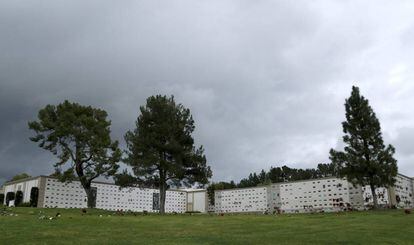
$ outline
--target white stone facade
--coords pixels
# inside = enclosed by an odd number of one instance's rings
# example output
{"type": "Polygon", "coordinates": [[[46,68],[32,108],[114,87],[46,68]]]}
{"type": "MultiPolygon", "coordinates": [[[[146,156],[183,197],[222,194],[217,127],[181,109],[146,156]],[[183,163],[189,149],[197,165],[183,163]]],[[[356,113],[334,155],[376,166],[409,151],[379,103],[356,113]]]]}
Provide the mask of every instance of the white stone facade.
{"type": "MultiPolygon", "coordinates": [[[[396,175],[396,182],[394,186],[389,188],[385,188],[381,187],[376,189],[375,191],[377,195],[378,204],[385,206],[395,206],[399,208],[410,208],[414,207],[414,182],[413,178],[408,177],[401,174],[396,175]]],[[[368,206],[373,204],[372,192],[369,186],[363,187],[364,193],[364,205],[368,206]]]]}
{"type": "Polygon", "coordinates": [[[362,192],[348,183],[345,179],[333,178],[326,178],[324,179],[317,179],[313,180],[284,183],[280,185],[280,190],[281,202],[280,209],[286,212],[302,212],[319,210],[330,211],[335,211],[340,210],[346,207],[356,207],[361,208],[363,204],[360,200],[353,200],[355,191],[357,195],[362,195],[362,192]]]}
{"type": "Polygon", "coordinates": [[[283,184],[272,184],[267,187],[267,191],[268,209],[269,207],[268,211],[272,212],[276,212],[278,209],[279,211],[282,204],[280,192],[280,186],[283,184]]]}
{"type": "Polygon", "coordinates": [[[231,189],[227,190],[215,191],[215,212],[219,213],[250,212],[265,212],[268,208],[268,203],[267,194],[268,186],[262,187],[247,188],[237,189],[231,189]]]}
{"type": "MultiPolygon", "coordinates": [[[[167,191],[165,208],[168,213],[182,213],[189,211],[226,213],[269,212],[290,212],[338,211],[347,208],[364,209],[372,204],[372,195],[369,186],[361,187],[350,184],[346,179],[334,178],[322,178],[322,179],[277,183],[264,186],[215,191],[215,205],[210,205],[207,197],[206,190],[171,190],[167,191]]],[[[54,178],[43,176],[21,180],[4,184],[4,193],[23,191],[23,202],[29,202],[31,189],[35,187],[39,187],[39,194],[38,207],[83,208],[87,206],[85,192],[78,181],[63,183],[54,178]]],[[[154,199],[160,198],[158,189],[142,188],[120,188],[114,184],[98,182],[94,182],[91,187],[96,188],[96,208],[108,210],[140,211],[157,212],[154,208],[154,199]]],[[[390,188],[377,188],[376,191],[379,204],[387,207],[394,206],[401,208],[414,208],[414,180],[398,173],[395,186],[390,188]]]]}
{"type": "MultiPolygon", "coordinates": [[[[358,209],[360,210],[372,205],[372,195],[369,187],[354,186],[345,179],[337,178],[328,178],[271,184],[266,186],[250,188],[223,190],[215,190],[215,212],[224,213],[261,212],[285,212],[287,213],[323,211],[327,212],[338,211],[348,208],[358,209]]],[[[414,207],[413,190],[414,186],[413,179],[402,175],[398,174],[395,186],[389,189],[385,188],[377,188],[376,191],[379,204],[390,208],[397,198],[397,207],[414,207]]]]}
{"type": "MultiPolygon", "coordinates": [[[[387,188],[379,187],[381,188],[376,188],[375,191],[377,197],[377,201],[378,205],[382,206],[386,206],[391,205],[390,194],[387,188]]],[[[373,201],[372,192],[369,185],[362,187],[363,192],[364,206],[368,206],[373,205],[373,201]]]]}
{"type": "MultiPolygon", "coordinates": [[[[43,176],[5,184],[5,193],[22,190],[24,194],[23,202],[30,202],[30,192],[32,187],[39,187],[39,195],[38,206],[48,208],[52,207],[63,208],[87,208],[86,194],[79,181],[63,183],[54,178],[43,176]]],[[[140,211],[157,212],[154,208],[153,204],[154,198],[159,198],[159,190],[147,188],[125,188],[121,189],[114,184],[98,182],[94,182],[91,187],[96,189],[96,208],[108,210],[140,211]]],[[[178,213],[183,213],[187,211],[193,211],[206,212],[207,209],[206,190],[200,190],[194,191],[190,190],[168,190],[166,196],[165,211],[169,213],[175,212],[178,213]],[[191,194],[191,200],[187,198],[191,194]]]]}
{"type": "Polygon", "coordinates": [[[413,179],[403,175],[398,174],[396,180],[397,178],[397,180],[394,187],[397,207],[413,207],[414,205],[414,183],[413,179]]]}
{"type": "MultiPolygon", "coordinates": [[[[127,188],[119,189],[117,185],[102,183],[93,183],[92,186],[97,188],[96,208],[108,210],[122,210],[155,212],[157,210],[153,210],[153,193],[159,193],[160,190],[144,188],[127,188]]],[[[85,192],[78,181],[70,183],[63,183],[55,179],[50,178],[46,178],[46,185],[44,207],[73,208],[82,208],[86,207],[86,196],[85,192]]],[[[173,212],[182,213],[186,211],[186,192],[177,190],[178,191],[167,191],[165,207],[166,212],[173,212]]]]}

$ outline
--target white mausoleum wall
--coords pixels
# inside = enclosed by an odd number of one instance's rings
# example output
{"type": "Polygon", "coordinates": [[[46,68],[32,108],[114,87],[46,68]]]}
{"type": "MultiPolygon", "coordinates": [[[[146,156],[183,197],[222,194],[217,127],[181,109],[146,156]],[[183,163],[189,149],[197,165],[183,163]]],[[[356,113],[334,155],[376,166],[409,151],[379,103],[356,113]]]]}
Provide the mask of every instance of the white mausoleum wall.
{"type": "Polygon", "coordinates": [[[280,184],[281,210],[288,212],[303,212],[317,210],[334,211],[346,207],[348,203],[350,203],[348,182],[344,179],[334,178],[328,178],[324,179],[318,179],[305,181],[291,182],[280,184]]]}
{"type": "MultiPolygon", "coordinates": [[[[92,183],[92,187],[97,187],[96,208],[111,210],[147,211],[152,212],[158,211],[153,209],[153,203],[154,193],[159,194],[159,189],[139,188],[135,187],[119,189],[119,187],[113,184],[99,183],[92,183]]],[[[46,185],[44,205],[46,207],[71,208],[83,208],[87,207],[86,198],[86,194],[78,181],[76,181],[69,183],[64,183],[52,178],[46,178],[46,185]]],[[[186,211],[186,192],[177,190],[178,191],[167,191],[165,207],[166,212],[173,212],[182,213],[186,211]]]]}
{"type": "Polygon", "coordinates": [[[240,212],[264,212],[268,210],[267,189],[266,185],[265,187],[260,187],[237,189],[223,190],[219,191],[215,191],[215,212],[223,213],[240,212]]]}
{"type": "Polygon", "coordinates": [[[413,183],[413,179],[403,175],[398,174],[400,175],[397,175],[396,180],[397,180],[394,187],[396,198],[399,199],[399,203],[397,200],[397,206],[402,207],[414,207],[414,193],[413,188],[414,190],[413,183]]]}

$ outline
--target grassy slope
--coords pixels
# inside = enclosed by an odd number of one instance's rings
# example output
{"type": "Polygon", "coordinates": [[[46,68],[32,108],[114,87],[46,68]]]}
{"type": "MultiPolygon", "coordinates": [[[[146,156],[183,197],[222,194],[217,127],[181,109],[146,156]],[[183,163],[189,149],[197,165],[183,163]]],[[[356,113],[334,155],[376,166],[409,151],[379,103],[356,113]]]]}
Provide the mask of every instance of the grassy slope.
{"type": "Polygon", "coordinates": [[[196,215],[173,215],[162,217],[156,215],[138,216],[114,216],[108,217],[108,212],[95,210],[88,215],[82,216],[80,210],[48,209],[42,209],[46,214],[54,215],[59,211],[63,216],[56,220],[39,220],[37,214],[40,209],[22,208],[13,209],[19,216],[0,216],[0,244],[145,244],[256,244],[295,243],[330,244],[334,243],[353,244],[377,244],[381,243],[414,244],[414,214],[405,215],[402,210],[392,211],[366,212],[334,214],[307,214],[274,216],[252,215],[228,215],[224,216],[196,215]],[[98,215],[104,213],[104,218],[98,215]]]}

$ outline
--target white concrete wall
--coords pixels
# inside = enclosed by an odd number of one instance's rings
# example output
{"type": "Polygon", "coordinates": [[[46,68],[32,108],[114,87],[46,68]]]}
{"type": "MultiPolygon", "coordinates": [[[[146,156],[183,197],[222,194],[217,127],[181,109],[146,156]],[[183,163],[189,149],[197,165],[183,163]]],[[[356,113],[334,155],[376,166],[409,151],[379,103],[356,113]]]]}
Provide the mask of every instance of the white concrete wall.
{"type": "Polygon", "coordinates": [[[413,192],[412,197],[412,204],[413,202],[412,206],[414,207],[414,177],[412,178],[411,179],[411,184],[413,192]]]}
{"type": "MultiPolygon", "coordinates": [[[[97,193],[96,208],[108,210],[123,210],[156,212],[158,210],[153,210],[153,193],[159,193],[159,190],[155,189],[141,188],[125,188],[121,189],[117,186],[112,184],[98,183],[92,183],[92,187],[97,187],[97,193]]],[[[86,194],[78,181],[76,181],[69,183],[64,183],[52,178],[46,178],[46,185],[44,206],[47,207],[70,208],[83,208],[87,207],[86,194]]],[[[171,212],[184,213],[186,210],[186,191],[167,191],[166,196],[165,211],[171,213],[171,212]]]]}
{"type": "Polygon", "coordinates": [[[363,194],[364,192],[361,186],[357,185],[358,186],[355,186],[351,183],[348,182],[348,186],[349,202],[350,203],[352,208],[360,210],[364,209],[364,199],[363,194]]]}
{"type": "Polygon", "coordinates": [[[397,206],[402,208],[409,207],[414,207],[414,193],[413,188],[414,190],[413,183],[413,179],[410,178],[402,175],[397,175],[396,180],[397,180],[394,187],[395,191],[395,195],[399,197],[400,201],[397,205],[397,206]]]}
{"type": "MultiPolygon", "coordinates": [[[[328,211],[338,210],[349,203],[353,208],[361,208],[372,203],[372,195],[369,187],[355,187],[344,179],[332,178],[272,184],[267,186],[249,188],[215,191],[215,200],[214,211],[219,213],[226,212],[273,212],[278,209],[287,212],[302,212],[321,209],[328,211]]],[[[152,208],[154,193],[159,193],[158,189],[125,188],[120,190],[116,185],[104,183],[93,183],[92,186],[97,188],[97,198],[96,207],[108,210],[123,210],[156,212],[152,208]]],[[[75,208],[86,208],[86,195],[78,180],[71,183],[62,183],[53,178],[46,178],[44,201],[44,207],[75,208]]],[[[182,190],[167,191],[166,202],[166,212],[184,213],[187,209],[187,204],[191,203],[193,211],[207,212],[208,204],[206,191],[182,190]]],[[[414,179],[398,174],[394,193],[400,197],[399,207],[414,207],[414,179]]],[[[4,186],[4,193],[22,191],[24,195],[23,202],[30,202],[30,192],[32,187],[39,187],[41,177],[4,186]]],[[[377,188],[376,192],[380,204],[387,205],[390,201],[387,188],[377,188]]]]}
{"type": "Polygon", "coordinates": [[[260,187],[237,189],[225,190],[215,191],[215,212],[221,213],[242,212],[264,212],[268,210],[267,186],[260,187]]]}
{"type": "MultiPolygon", "coordinates": [[[[394,187],[389,187],[394,189],[395,198],[399,197],[400,201],[396,206],[400,208],[410,207],[410,208],[414,207],[414,194],[413,179],[400,174],[396,175],[396,182],[394,187]]],[[[378,204],[381,205],[387,206],[391,205],[390,194],[388,188],[380,187],[375,190],[378,200],[378,204]]],[[[373,205],[372,191],[368,185],[362,188],[364,191],[363,195],[364,199],[364,205],[366,206],[373,205]]]]}
{"type": "Polygon", "coordinates": [[[348,183],[345,179],[333,178],[329,178],[325,179],[318,179],[305,181],[291,182],[280,184],[281,208],[284,212],[302,212],[319,210],[330,211],[334,211],[339,210],[347,206],[350,201],[349,196],[348,183]]]}
{"type": "Polygon", "coordinates": [[[276,212],[281,206],[280,187],[281,184],[271,184],[267,189],[267,196],[268,200],[269,210],[271,213],[276,212]]]}
{"type": "MultiPolygon", "coordinates": [[[[119,210],[144,211],[155,212],[158,210],[153,210],[153,197],[154,193],[159,193],[159,190],[155,189],[141,188],[127,188],[119,189],[119,186],[108,184],[94,184],[97,189],[97,208],[112,210],[119,210]]],[[[185,202],[186,200],[186,193],[182,191],[167,191],[166,196],[165,211],[169,213],[174,212],[181,213],[185,212],[186,206],[185,202]]]]}
{"type": "MultiPolygon", "coordinates": [[[[378,205],[382,205],[386,206],[390,205],[390,203],[389,194],[387,188],[379,187],[380,188],[376,188],[375,192],[377,196],[377,199],[378,205]]],[[[362,186],[363,192],[364,206],[368,206],[373,205],[373,200],[372,193],[371,189],[369,185],[367,185],[363,187],[362,186]]]]}
{"type": "Polygon", "coordinates": [[[44,197],[44,201],[43,203],[44,207],[72,208],[83,208],[87,206],[86,201],[86,194],[80,185],[78,181],[76,181],[69,183],[62,183],[56,179],[50,178],[46,178],[46,183],[44,197]]]}
{"type": "Polygon", "coordinates": [[[362,191],[360,187],[353,187],[346,179],[332,178],[311,180],[281,183],[272,184],[267,186],[250,188],[223,190],[219,190],[215,191],[215,212],[223,213],[230,212],[260,212],[269,211],[271,214],[279,209],[283,212],[308,212],[320,210],[329,211],[334,211],[341,210],[350,205],[354,208],[361,209],[363,206],[362,191]]]}

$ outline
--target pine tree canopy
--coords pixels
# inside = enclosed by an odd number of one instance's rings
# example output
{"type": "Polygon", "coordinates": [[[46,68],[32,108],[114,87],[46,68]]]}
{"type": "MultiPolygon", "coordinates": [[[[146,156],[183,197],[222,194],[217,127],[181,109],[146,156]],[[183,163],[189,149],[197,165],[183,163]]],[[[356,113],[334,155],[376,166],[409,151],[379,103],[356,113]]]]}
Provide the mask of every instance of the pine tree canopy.
{"type": "Polygon", "coordinates": [[[376,116],[367,99],[360,95],[359,88],[354,86],[350,97],[346,101],[345,105],[346,115],[346,120],[342,123],[344,135],[343,140],[345,146],[343,151],[330,150],[330,159],[340,170],[340,174],[347,177],[349,181],[356,185],[369,185],[375,187],[386,187],[393,186],[396,180],[397,170],[397,162],[393,157],[395,150],[392,145],[385,146],[382,137],[380,123],[376,116]]]}
{"type": "Polygon", "coordinates": [[[170,186],[180,187],[181,186],[189,186],[196,183],[201,184],[206,184],[212,173],[207,163],[203,147],[195,148],[192,134],[195,128],[193,119],[189,109],[185,108],[182,104],[176,104],[173,97],[157,95],[149,97],[145,106],[140,106],[140,114],[136,122],[136,127],[134,131],[128,131],[125,136],[127,147],[125,163],[131,166],[135,176],[131,177],[125,172],[117,176],[116,180],[119,185],[126,186],[133,185],[159,187],[160,191],[161,199],[160,203],[162,212],[165,191],[170,186]]]}
{"type": "MultiPolygon", "coordinates": [[[[29,128],[35,131],[36,135],[30,138],[33,141],[39,143],[39,147],[52,152],[59,160],[54,166],[56,170],[54,176],[59,178],[62,181],[69,181],[74,179],[76,174],[86,192],[89,198],[92,180],[100,176],[108,177],[114,175],[119,167],[117,163],[119,162],[122,153],[118,147],[118,141],[111,141],[110,132],[110,126],[111,122],[107,120],[107,113],[103,110],[66,101],[56,106],[48,105],[39,111],[38,116],[38,121],[29,122],[29,128]]],[[[88,199],[88,207],[91,206],[88,199]]]]}

